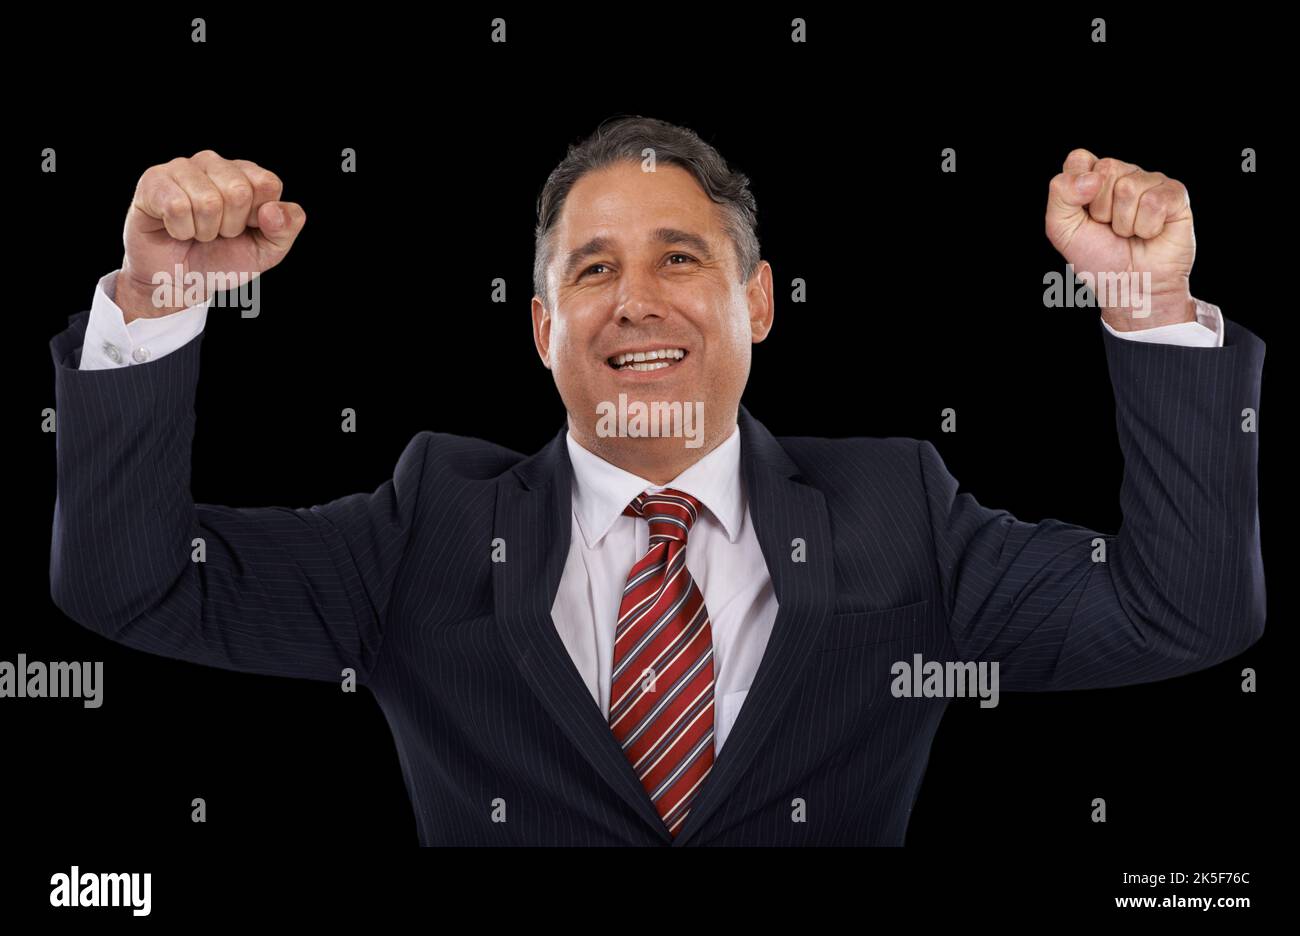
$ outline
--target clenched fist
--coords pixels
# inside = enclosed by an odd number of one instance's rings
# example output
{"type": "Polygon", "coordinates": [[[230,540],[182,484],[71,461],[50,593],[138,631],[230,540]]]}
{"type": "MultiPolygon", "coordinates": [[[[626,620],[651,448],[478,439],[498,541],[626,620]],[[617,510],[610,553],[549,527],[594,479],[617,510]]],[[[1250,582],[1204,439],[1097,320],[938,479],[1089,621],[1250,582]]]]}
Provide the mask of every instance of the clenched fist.
{"type": "Polygon", "coordinates": [[[1068,155],[1062,170],[1050,183],[1046,217],[1046,235],[1077,273],[1090,273],[1098,284],[1110,274],[1121,275],[1146,290],[1144,274],[1149,274],[1149,292],[1122,304],[1113,296],[1097,296],[1104,320],[1117,331],[1130,331],[1196,320],[1195,302],[1190,293],[1189,278],[1195,255],[1195,238],[1187,188],[1160,172],[1148,172],[1135,165],[1111,158],[1099,159],[1087,150],[1077,148],[1068,155]]]}
{"type": "Polygon", "coordinates": [[[147,169],[138,182],[124,228],[125,257],[116,284],[116,303],[123,309],[125,320],[166,315],[186,306],[173,304],[155,305],[154,273],[166,273],[171,283],[178,264],[184,277],[197,271],[207,284],[209,273],[256,276],[282,261],[305,223],[305,210],[296,203],[280,201],[283,185],[275,174],[247,160],[228,160],[209,150],[147,169]]]}

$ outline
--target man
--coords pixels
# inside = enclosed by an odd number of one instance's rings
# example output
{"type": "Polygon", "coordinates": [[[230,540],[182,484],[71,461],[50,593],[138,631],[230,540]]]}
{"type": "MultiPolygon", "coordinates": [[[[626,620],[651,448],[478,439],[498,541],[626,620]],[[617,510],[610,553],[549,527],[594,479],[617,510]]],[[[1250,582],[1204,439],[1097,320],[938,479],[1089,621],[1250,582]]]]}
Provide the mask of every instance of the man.
{"type": "Polygon", "coordinates": [[[604,125],[551,173],[539,202],[532,323],[535,344],[567,407],[567,428],[530,458],[480,440],[422,431],[382,487],[311,508],[234,508],[192,503],[188,484],[193,405],[206,303],[187,308],[149,294],[157,271],[262,273],[283,259],[306,220],[270,171],[208,151],[152,168],[141,177],[126,224],[123,269],[104,278],[91,308],[53,340],[59,421],[52,596],[75,621],[127,646],[218,667],[331,681],[352,670],[373,692],[391,724],[423,844],[900,844],[947,697],[900,698],[892,672],[898,660],[996,663],[1003,689],[1043,690],[1138,684],[1200,669],[1237,654],[1263,633],[1265,604],[1256,507],[1256,434],[1241,431],[1242,409],[1258,409],[1264,343],[1188,291],[1195,243],[1186,189],[1161,174],[1076,149],[1050,184],[1045,231],[1080,273],[1149,273],[1142,296],[1100,303],[1125,465],[1122,531],[1110,536],[1054,520],[1029,525],[960,493],[932,444],[911,439],[776,439],[740,405],[753,343],[766,338],[775,317],[772,269],[759,255],[749,183],[693,132],[651,119],[627,118],[604,125]],[[651,406],[669,425],[650,435],[643,417],[651,406]]]}

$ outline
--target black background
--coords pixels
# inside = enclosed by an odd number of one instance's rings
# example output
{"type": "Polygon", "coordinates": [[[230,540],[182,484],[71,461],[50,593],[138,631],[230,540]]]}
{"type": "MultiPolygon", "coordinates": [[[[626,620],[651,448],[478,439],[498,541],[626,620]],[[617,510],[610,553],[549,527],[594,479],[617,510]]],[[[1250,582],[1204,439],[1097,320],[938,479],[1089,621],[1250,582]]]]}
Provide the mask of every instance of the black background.
{"type": "MultiPolygon", "coordinates": [[[[667,6],[542,12],[536,9],[355,14],[198,11],[40,16],[13,27],[12,44],[38,55],[15,73],[5,170],[21,269],[10,270],[7,363],[13,434],[6,624],[0,631],[0,660],[104,660],[104,707],[89,711],[70,699],[2,702],[4,848],[30,854],[11,902],[41,910],[53,871],[153,870],[155,915],[218,902],[216,886],[196,872],[218,855],[239,854],[252,891],[268,893],[324,857],[343,883],[417,842],[389,728],[369,693],[342,694],[336,685],[239,674],[141,654],[91,634],[64,617],[48,598],[49,535],[54,498],[54,436],[40,433],[40,410],[55,405],[49,339],[90,302],[98,278],[121,265],[121,227],[136,180],[148,166],[208,148],[273,169],[309,219],[288,260],[264,278],[258,319],[215,308],[207,319],[192,491],[200,503],[304,506],[380,485],[419,429],[469,434],[532,453],[559,431],[564,411],[530,338],[532,235],[538,191],[567,148],[615,113],[654,115],[693,128],[753,180],[763,251],[777,282],[775,331],[756,351],[744,403],[774,434],[930,438],[965,491],[1028,522],[1053,517],[1108,532],[1118,530],[1121,462],[1098,316],[1089,309],[1044,309],[1042,275],[1065,267],[1042,233],[1048,181],[1074,146],[1164,172],[1189,186],[1199,248],[1191,290],[1269,343],[1260,427],[1286,363],[1289,192],[1277,23],[1145,18],[1114,12],[878,15],[788,8],[721,13],[667,6]],[[189,20],[207,16],[207,45],[191,44],[189,20]],[[792,17],[808,18],[808,44],[789,42],[792,17]],[[507,18],[508,43],[489,42],[491,17],[507,18]],[[1092,16],[1107,18],[1107,43],[1090,42],[1092,16]],[[57,149],[58,173],[38,171],[44,147],[57,149]],[[342,148],[357,149],[357,173],[339,172],[342,148]],[[1260,172],[1240,171],[1243,147],[1258,151],[1260,172]],[[342,408],[357,410],[357,433],[339,432],[342,408]],[[806,279],[808,302],[789,302],[792,278],[806,279]],[[957,409],[959,432],[940,432],[943,408],[957,409]],[[207,823],[189,821],[194,796],[208,801],[207,823]],[[957,173],[939,172],[943,148],[957,149],[957,173]],[[509,302],[491,302],[493,278],[506,279],[509,302]]],[[[1268,633],[1241,657],[1191,676],[1123,689],[1004,696],[994,710],[955,702],[942,722],[902,855],[853,852],[833,865],[862,884],[883,864],[906,875],[889,889],[982,882],[984,911],[1053,893],[1068,896],[1070,913],[1104,907],[1124,870],[1249,870],[1260,884],[1279,818],[1274,794],[1284,735],[1277,710],[1279,632],[1287,628],[1284,543],[1271,501],[1285,475],[1266,436],[1260,444],[1260,515],[1270,598],[1268,633]],[[1239,691],[1245,666],[1261,672],[1259,693],[1239,691]],[[1106,798],[1108,822],[1090,822],[1092,798],[1106,798]]],[[[598,857],[525,859],[525,880],[606,871],[598,857]]],[[[454,863],[462,887],[499,873],[487,859],[439,861],[439,893],[454,863]]],[[[318,880],[316,896],[349,901],[318,880]]]]}

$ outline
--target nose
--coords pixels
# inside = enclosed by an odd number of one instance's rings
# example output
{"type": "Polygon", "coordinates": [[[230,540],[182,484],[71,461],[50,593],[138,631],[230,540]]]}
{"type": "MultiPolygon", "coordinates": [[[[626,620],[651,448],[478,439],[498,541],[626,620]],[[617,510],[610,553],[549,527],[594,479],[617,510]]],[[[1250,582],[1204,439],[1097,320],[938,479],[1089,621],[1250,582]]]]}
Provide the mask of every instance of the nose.
{"type": "Polygon", "coordinates": [[[615,306],[615,315],[617,323],[635,325],[654,320],[667,318],[668,313],[667,303],[660,292],[657,281],[652,272],[636,271],[624,275],[615,306]]]}

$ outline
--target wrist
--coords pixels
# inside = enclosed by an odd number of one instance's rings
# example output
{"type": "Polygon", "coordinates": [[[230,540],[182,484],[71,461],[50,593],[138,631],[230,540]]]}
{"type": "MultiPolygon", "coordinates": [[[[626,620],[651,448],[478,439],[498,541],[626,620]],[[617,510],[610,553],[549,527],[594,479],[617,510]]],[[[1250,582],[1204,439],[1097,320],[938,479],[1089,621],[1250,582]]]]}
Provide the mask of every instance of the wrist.
{"type": "Polygon", "coordinates": [[[1134,332],[1174,324],[1197,321],[1197,300],[1188,293],[1175,298],[1151,299],[1145,307],[1104,308],[1101,314],[1106,323],[1119,332],[1134,332]]]}
{"type": "Polygon", "coordinates": [[[128,324],[137,318],[157,318],[182,310],[181,306],[171,306],[159,305],[155,302],[153,285],[146,283],[142,283],[132,276],[125,264],[117,274],[114,290],[113,301],[123,313],[124,322],[128,324]]]}

